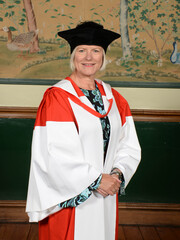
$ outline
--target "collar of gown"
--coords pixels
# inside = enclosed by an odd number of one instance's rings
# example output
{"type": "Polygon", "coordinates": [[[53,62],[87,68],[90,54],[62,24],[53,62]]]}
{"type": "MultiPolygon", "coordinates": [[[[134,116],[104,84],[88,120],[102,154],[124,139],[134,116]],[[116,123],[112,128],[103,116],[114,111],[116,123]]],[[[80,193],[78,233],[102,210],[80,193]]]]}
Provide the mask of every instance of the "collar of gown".
{"type": "MultiPolygon", "coordinates": [[[[80,100],[80,97],[85,96],[83,92],[80,89],[70,77],[67,77],[66,80],[70,81],[73,87],[76,92],[77,96],[69,92],[64,89],[67,96],[69,98],[75,103],[77,104],[93,115],[99,118],[103,118],[107,116],[111,109],[113,101],[113,100],[112,96],[109,100],[107,97],[108,103],[109,101],[109,106],[107,112],[105,114],[101,114],[88,106],[80,100]]],[[[103,95],[107,96],[106,93],[106,92],[101,84],[97,81],[96,82],[98,87],[100,91],[101,95],[103,95]]]]}

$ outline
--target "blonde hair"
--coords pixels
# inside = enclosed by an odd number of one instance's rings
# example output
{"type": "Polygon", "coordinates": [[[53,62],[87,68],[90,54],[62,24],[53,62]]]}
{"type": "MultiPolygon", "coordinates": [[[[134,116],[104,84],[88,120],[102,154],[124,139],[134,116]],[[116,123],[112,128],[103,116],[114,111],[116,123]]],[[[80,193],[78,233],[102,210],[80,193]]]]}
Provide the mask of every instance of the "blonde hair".
{"type": "MultiPolygon", "coordinates": [[[[75,53],[78,46],[73,50],[73,51],[70,58],[70,68],[72,71],[72,73],[75,69],[74,60],[75,53]]],[[[103,60],[101,68],[98,70],[103,71],[105,69],[107,64],[106,57],[104,49],[103,50],[103,60]]]]}

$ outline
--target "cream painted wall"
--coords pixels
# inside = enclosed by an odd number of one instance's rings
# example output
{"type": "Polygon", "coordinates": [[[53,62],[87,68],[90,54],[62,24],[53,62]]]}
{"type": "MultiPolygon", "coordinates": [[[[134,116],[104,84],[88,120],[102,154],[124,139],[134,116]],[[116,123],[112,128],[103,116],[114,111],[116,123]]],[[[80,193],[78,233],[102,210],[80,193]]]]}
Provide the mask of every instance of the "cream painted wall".
{"type": "Polygon", "coordinates": [[[180,89],[170,89],[150,88],[118,88],[117,90],[127,99],[132,110],[133,109],[139,109],[168,110],[180,110],[180,89]]]}
{"type": "MultiPolygon", "coordinates": [[[[148,88],[115,88],[128,100],[131,109],[143,109],[164,110],[180,110],[180,89],[170,89],[148,88]]],[[[0,106],[25,107],[38,107],[41,100],[45,91],[49,86],[25,85],[5,85],[1,84],[0,87],[0,106]]]]}

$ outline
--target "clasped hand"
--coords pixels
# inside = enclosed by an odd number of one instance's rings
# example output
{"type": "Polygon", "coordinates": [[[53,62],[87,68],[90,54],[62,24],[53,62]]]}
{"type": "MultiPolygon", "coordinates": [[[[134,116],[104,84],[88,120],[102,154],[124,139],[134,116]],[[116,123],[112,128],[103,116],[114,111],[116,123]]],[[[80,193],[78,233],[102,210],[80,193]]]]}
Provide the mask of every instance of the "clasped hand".
{"type": "Polygon", "coordinates": [[[119,192],[119,190],[121,182],[118,178],[118,176],[114,174],[112,175],[106,174],[102,174],[102,177],[100,185],[96,191],[102,195],[104,197],[108,196],[109,195],[113,196],[115,194],[119,192]]]}

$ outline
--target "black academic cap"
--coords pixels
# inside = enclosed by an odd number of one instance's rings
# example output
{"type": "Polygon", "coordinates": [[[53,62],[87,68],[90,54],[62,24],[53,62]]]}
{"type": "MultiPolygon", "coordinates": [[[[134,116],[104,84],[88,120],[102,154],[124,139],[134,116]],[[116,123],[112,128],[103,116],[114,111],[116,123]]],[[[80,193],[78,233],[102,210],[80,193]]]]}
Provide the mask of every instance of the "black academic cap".
{"type": "Polygon", "coordinates": [[[94,45],[101,46],[104,50],[106,52],[108,46],[111,42],[120,37],[120,34],[117,33],[106,29],[101,25],[92,21],[88,21],[80,24],[76,26],[76,28],[71,29],[59,32],[58,31],[58,35],[66,40],[67,40],[70,45],[71,49],[71,54],[75,48],[76,47],[80,45],[94,45]]]}

